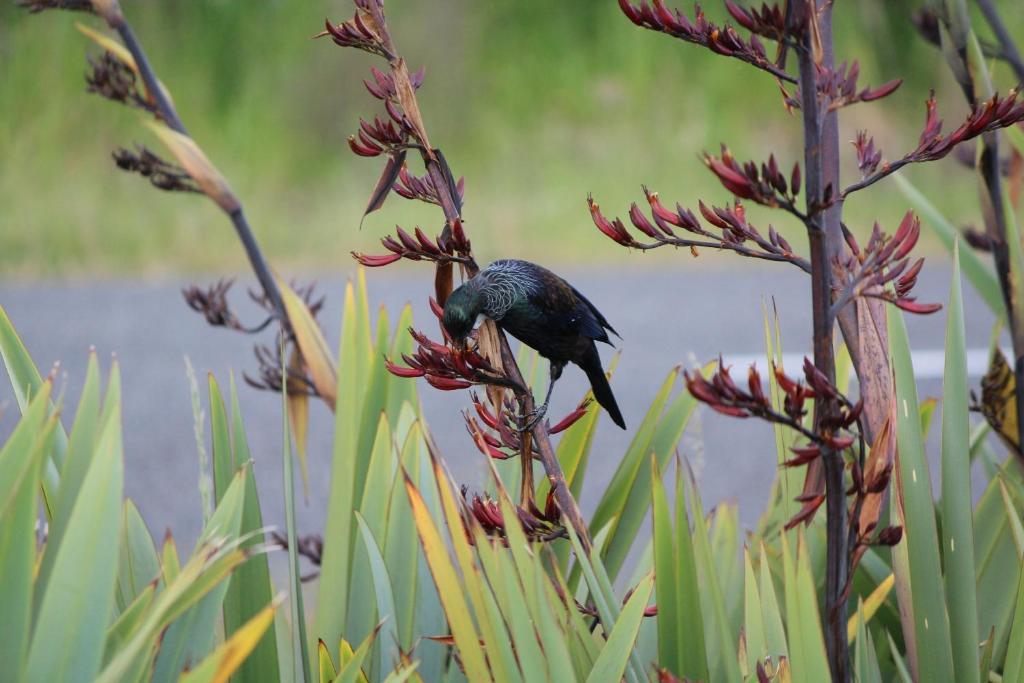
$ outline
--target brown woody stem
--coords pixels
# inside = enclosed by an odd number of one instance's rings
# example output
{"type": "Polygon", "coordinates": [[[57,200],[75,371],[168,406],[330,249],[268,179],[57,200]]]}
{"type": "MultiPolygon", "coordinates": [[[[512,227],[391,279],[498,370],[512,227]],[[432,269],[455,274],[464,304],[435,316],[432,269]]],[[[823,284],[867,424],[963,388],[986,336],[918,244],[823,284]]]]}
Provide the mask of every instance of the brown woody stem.
{"type": "MultiPolygon", "coordinates": [[[[551,490],[562,513],[573,527],[586,553],[590,554],[592,547],[586,522],[567,482],[550,440],[545,421],[541,420],[533,426],[531,433],[547,476],[551,485],[551,490]]],[[[512,379],[519,382],[523,387],[527,386],[521,374],[505,334],[499,330],[503,366],[512,379]]],[[[528,414],[535,409],[535,402],[531,392],[527,390],[518,396],[522,413],[528,414]]],[[[532,452],[520,452],[520,457],[524,458],[532,464],[532,452]]],[[[529,448],[529,439],[522,439],[523,443],[529,448]]]]}
{"type": "MultiPolygon", "coordinates": [[[[797,51],[804,133],[806,179],[807,225],[810,247],[812,292],[814,364],[834,385],[836,378],[833,332],[834,320],[831,311],[833,257],[842,246],[841,204],[836,204],[824,211],[816,212],[812,208],[822,204],[828,187],[834,193],[838,188],[838,132],[836,111],[822,112],[817,97],[818,58],[821,67],[831,69],[833,65],[831,19],[831,2],[809,3],[794,13],[804,12],[808,27],[797,51]],[[815,56],[810,25],[817,22],[821,53],[815,56]]],[[[827,546],[826,560],[825,623],[826,646],[834,682],[850,681],[849,653],[846,632],[846,605],[843,595],[847,582],[849,559],[846,499],[842,453],[823,447],[820,459],[824,470],[827,546]]],[[[823,433],[822,424],[837,413],[839,406],[835,399],[824,398],[815,405],[815,433],[823,433]]]]}

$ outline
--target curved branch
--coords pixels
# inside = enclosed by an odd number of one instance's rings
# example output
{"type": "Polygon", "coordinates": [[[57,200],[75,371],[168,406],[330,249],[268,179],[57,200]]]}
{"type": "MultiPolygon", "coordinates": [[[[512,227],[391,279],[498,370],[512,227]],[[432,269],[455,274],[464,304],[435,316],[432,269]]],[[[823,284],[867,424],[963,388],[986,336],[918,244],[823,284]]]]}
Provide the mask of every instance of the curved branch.
{"type": "MultiPolygon", "coordinates": [[[[134,60],[150,97],[156,102],[157,114],[170,128],[184,135],[188,133],[166,90],[157,77],[143,48],[117,2],[112,0],[101,7],[97,7],[97,11],[111,29],[117,31],[134,60]]],[[[240,204],[235,209],[226,211],[245,250],[251,266],[262,288],[272,303],[277,317],[283,326],[288,327],[288,319],[280,291],[240,204]]]]}
{"type": "Polygon", "coordinates": [[[677,238],[667,238],[654,243],[646,243],[634,242],[628,246],[639,250],[650,250],[665,246],[715,249],[721,251],[732,251],[743,256],[776,262],[790,263],[807,273],[811,272],[811,265],[806,259],[794,255],[788,256],[752,249],[743,245],[716,241],[710,242],[677,238]]]}

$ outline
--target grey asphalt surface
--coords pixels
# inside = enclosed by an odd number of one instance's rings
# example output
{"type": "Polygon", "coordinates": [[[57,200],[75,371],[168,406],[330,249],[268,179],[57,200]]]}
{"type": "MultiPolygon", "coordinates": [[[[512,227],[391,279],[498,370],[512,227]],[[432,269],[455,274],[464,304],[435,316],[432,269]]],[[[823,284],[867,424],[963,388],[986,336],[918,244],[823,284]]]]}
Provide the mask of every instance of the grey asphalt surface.
{"type": "MultiPolygon", "coordinates": [[[[117,280],[98,282],[0,283],[0,299],[43,373],[59,360],[69,408],[76,406],[90,346],[96,348],[106,371],[112,353],[117,355],[122,368],[126,487],[157,539],[167,527],[188,548],[201,530],[201,509],[191,404],[183,357],[188,356],[201,380],[210,371],[225,385],[230,371],[254,373],[251,338],[209,326],[185,306],[179,290],[186,281],[117,280]]],[[[763,354],[762,303],[775,296],[782,325],[783,346],[788,354],[810,352],[809,285],[805,275],[793,269],[742,264],[735,268],[689,267],[624,270],[565,268],[560,272],[591,299],[622,334],[622,357],[612,384],[630,430],[623,432],[605,418],[600,425],[581,504],[590,509],[608,481],[660,383],[674,365],[708,361],[721,351],[728,358],[763,354]]],[[[742,523],[753,526],[768,496],[776,460],[769,426],[752,421],[732,420],[701,409],[684,436],[681,452],[695,464],[706,506],[727,499],[738,501],[742,523]]],[[[284,527],[279,397],[240,385],[240,394],[266,524],[284,527]]],[[[459,411],[469,404],[466,392],[439,393],[424,387],[426,417],[457,478],[473,486],[482,480],[484,467],[465,430],[459,411]]],[[[328,493],[332,424],[326,409],[316,404],[310,411],[310,502],[297,513],[300,533],[321,531],[328,493]]],[[[424,299],[431,280],[425,267],[368,272],[371,308],[386,304],[394,319],[402,304],[412,300],[416,321],[432,321],[424,299]]],[[[912,346],[916,350],[942,350],[946,315],[940,314],[907,317],[912,346]]],[[[986,348],[993,318],[979,297],[965,284],[968,347],[986,348]]],[[[332,347],[336,346],[345,273],[320,278],[320,291],[329,296],[321,317],[332,347]]],[[[920,301],[947,301],[950,271],[942,258],[932,258],[921,275],[917,290],[920,301]]],[[[556,388],[550,414],[559,416],[572,407],[585,390],[585,376],[570,366],[556,388]]],[[[18,410],[8,383],[0,380],[0,439],[5,439],[15,424],[18,410]]],[[[941,380],[926,377],[918,382],[921,397],[941,395],[941,380]]],[[[236,289],[233,300],[241,313],[256,314],[244,293],[244,280],[236,289]]],[[[613,350],[601,350],[606,363],[613,350]]],[[[937,441],[933,429],[931,454],[937,441]]]]}

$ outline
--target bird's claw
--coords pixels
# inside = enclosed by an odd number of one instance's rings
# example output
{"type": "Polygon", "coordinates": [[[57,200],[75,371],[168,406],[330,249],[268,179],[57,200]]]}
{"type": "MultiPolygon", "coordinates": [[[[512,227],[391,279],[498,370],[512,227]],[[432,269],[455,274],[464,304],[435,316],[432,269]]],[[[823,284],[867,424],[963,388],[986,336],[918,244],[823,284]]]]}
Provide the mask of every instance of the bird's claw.
{"type": "Polygon", "coordinates": [[[518,419],[523,425],[517,430],[521,433],[530,432],[544,417],[547,410],[547,403],[538,407],[519,416],[518,419]]]}

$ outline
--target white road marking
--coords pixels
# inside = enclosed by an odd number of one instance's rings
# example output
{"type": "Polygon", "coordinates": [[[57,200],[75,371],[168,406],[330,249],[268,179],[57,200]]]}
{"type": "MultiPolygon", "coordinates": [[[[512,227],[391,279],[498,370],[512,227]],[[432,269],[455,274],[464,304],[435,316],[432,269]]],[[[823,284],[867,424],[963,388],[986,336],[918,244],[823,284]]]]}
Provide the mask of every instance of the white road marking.
{"type": "MultiPolygon", "coordinates": [[[[921,379],[942,379],[944,372],[944,362],[945,356],[943,348],[912,351],[912,359],[916,378],[921,379]]],[[[988,367],[989,351],[986,347],[981,349],[968,349],[966,353],[967,371],[969,377],[982,377],[988,367]]],[[[738,370],[745,369],[755,362],[759,369],[764,370],[767,366],[766,354],[730,354],[724,356],[724,364],[738,370]]],[[[782,358],[783,364],[789,374],[800,373],[803,363],[804,355],[785,353],[782,358]]]]}

